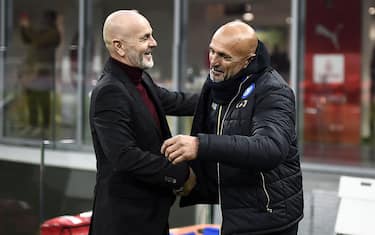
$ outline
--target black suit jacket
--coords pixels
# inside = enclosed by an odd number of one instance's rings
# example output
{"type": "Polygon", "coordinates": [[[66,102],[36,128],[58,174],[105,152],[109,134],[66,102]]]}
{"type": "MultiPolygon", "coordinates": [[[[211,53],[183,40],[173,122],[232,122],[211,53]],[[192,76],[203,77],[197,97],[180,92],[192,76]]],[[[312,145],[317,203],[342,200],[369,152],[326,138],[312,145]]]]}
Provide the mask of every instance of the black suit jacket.
{"type": "Polygon", "coordinates": [[[154,103],[160,120],[160,128],[159,128],[143,101],[138,91],[118,62],[110,58],[105,66],[103,74],[92,92],[90,110],[90,125],[97,162],[97,180],[95,188],[95,195],[93,213],[90,231],[90,235],[144,235],[148,234],[159,235],[168,234],[168,217],[170,208],[175,199],[172,189],[181,187],[188,176],[188,167],[186,163],[175,165],[171,164],[160,152],[161,145],[165,139],[171,136],[165,115],[192,115],[198,98],[194,96],[176,92],[172,92],[157,86],[147,74],[143,73],[142,79],[150,97],[154,103]]]}

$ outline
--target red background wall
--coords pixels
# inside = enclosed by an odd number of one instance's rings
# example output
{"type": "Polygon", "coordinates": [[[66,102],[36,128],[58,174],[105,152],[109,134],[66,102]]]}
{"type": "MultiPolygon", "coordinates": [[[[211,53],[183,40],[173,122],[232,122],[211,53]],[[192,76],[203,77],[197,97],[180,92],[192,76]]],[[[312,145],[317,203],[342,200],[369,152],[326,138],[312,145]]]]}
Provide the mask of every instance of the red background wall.
{"type": "Polygon", "coordinates": [[[305,128],[304,132],[305,141],[316,142],[341,143],[358,144],[360,140],[360,96],[361,74],[360,59],[361,61],[361,14],[360,1],[356,0],[348,0],[344,1],[336,0],[307,0],[306,7],[305,50],[305,79],[301,84],[304,91],[304,97],[305,113],[304,118],[305,128]],[[314,54],[342,54],[344,57],[344,83],[330,84],[314,84],[313,79],[313,58],[314,54]],[[331,31],[342,25],[338,35],[339,49],[337,49],[329,39],[316,33],[316,28],[319,23],[331,31]],[[307,110],[314,111],[309,113],[307,110]]]}

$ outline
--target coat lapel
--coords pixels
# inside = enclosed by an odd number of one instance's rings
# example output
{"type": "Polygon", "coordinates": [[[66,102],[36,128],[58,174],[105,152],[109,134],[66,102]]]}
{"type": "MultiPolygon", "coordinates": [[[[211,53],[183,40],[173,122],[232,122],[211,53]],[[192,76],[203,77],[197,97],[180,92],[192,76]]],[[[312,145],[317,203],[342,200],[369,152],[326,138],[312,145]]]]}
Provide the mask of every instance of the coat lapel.
{"type": "MultiPolygon", "coordinates": [[[[160,121],[160,127],[164,138],[168,138],[172,136],[171,135],[164,110],[163,111],[163,106],[157,93],[152,82],[151,78],[148,74],[144,72],[142,75],[142,80],[151,100],[153,101],[160,121]]],[[[154,121],[155,125],[156,127],[156,123],[154,121]]]]}
{"type": "MultiPolygon", "coordinates": [[[[131,81],[127,74],[118,66],[110,60],[107,64],[107,69],[116,75],[116,77],[122,78],[120,80],[124,85],[134,99],[136,104],[135,107],[141,111],[142,117],[148,123],[152,123],[150,124],[154,127],[151,129],[155,130],[160,138],[163,138],[162,134],[160,130],[150,112],[147,108],[142,98],[135,85],[131,81]]],[[[148,82],[145,87],[151,99],[154,103],[156,109],[162,126],[163,118],[159,117],[161,116],[160,109],[161,105],[159,101],[156,97],[155,93],[151,87],[148,82]]],[[[148,79],[143,79],[144,75],[141,80],[146,80],[148,79]]]]}
{"type": "MultiPolygon", "coordinates": [[[[131,84],[133,85],[135,90],[131,93],[135,97],[137,104],[141,104],[136,108],[140,108],[147,122],[152,124],[153,128],[158,134],[161,138],[161,132],[157,124],[149,110],[145,104],[140,94],[134,85],[135,84],[131,84]]],[[[152,97],[150,93],[151,93],[150,90],[153,90],[146,87],[145,88],[147,91],[150,98],[154,104],[156,110],[157,110],[159,118],[160,120],[159,108],[159,104],[156,102],[154,97],[152,97]]]]}

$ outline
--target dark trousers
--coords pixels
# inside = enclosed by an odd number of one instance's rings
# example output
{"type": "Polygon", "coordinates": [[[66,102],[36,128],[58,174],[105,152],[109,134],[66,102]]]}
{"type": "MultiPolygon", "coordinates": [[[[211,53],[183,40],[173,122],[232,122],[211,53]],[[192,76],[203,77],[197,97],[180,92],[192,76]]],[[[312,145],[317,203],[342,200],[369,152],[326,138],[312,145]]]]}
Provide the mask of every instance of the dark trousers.
{"type": "Polygon", "coordinates": [[[297,235],[298,231],[298,223],[296,224],[291,227],[287,228],[287,229],[272,233],[266,234],[269,235],[297,235]]]}
{"type": "Polygon", "coordinates": [[[50,92],[49,90],[44,91],[40,91],[27,89],[26,91],[28,107],[29,117],[29,125],[33,127],[35,127],[39,126],[38,121],[39,115],[42,118],[40,126],[45,129],[49,127],[50,123],[50,107],[51,103],[50,92]]]}

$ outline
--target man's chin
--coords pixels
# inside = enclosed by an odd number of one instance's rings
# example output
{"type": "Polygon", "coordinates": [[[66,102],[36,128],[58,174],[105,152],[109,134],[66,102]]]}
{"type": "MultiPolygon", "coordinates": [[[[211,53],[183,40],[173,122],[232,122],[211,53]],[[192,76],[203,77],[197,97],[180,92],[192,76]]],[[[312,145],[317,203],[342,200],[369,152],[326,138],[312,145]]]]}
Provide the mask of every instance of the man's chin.
{"type": "Polygon", "coordinates": [[[219,82],[223,81],[225,77],[224,76],[220,74],[214,75],[214,73],[212,72],[210,72],[210,76],[211,80],[215,82],[219,82]]]}
{"type": "Polygon", "coordinates": [[[143,62],[142,66],[143,65],[142,67],[145,69],[149,69],[153,67],[154,66],[154,62],[153,61],[149,61],[147,62],[143,62]]]}
{"type": "Polygon", "coordinates": [[[212,80],[215,82],[220,82],[224,81],[224,77],[222,76],[212,76],[212,80]]]}

